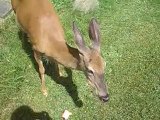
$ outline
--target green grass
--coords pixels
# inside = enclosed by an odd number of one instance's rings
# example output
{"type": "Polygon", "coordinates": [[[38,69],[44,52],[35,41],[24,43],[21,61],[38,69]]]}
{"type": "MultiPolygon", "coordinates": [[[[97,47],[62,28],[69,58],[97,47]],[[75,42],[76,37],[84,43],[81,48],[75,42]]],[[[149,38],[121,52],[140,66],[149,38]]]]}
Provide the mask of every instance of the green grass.
{"type": "Polygon", "coordinates": [[[59,120],[63,111],[66,109],[72,112],[71,120],[106,120],[110,119],[115,120],[160,120],[160,4],[159,0],[100,0],[100,7],[94,11],[87,14],[77,11],[73,11],[72,7],[72,3],[64,0],[52,0],[63,24],[67,41],[70,45],[75,46],[73,39],[72,26],[72,22],[76,21],[84,36],[85,40],[89,43],[88,35],[87,31],[88,27],[88,23],[92,17],[96,17],[100,24],[102,41],[101,52],[107,64],[105,76],[108,85],[110,96],[110,101],[107,103],[100,102],[92,93],[90,87],[88,87],[84,75],[78,71],[73,71],[72,78],[74,82],[67,86],[65,79],[62,86],[62,81],[58,83],[53,80],[49,75],[45,75],[46,79],[47,87],[49,94],[47,98],[43,96],[40,90],[40,82],[38,74],[35,68],[32,52],[29,46],[24,47],[24,43],[20,39],[13,15],[9,16],[4,23],[0,25],[0,120],[8,120],[19,112],[19,115],[26,115],[26,120],[27,120],[28,116],[32,117],[34,111],[41,115],[43,111],[47,112],[53,120],[59,120]],[[79,97],[79,101],[75,101],[78,99],[79,97]]]}

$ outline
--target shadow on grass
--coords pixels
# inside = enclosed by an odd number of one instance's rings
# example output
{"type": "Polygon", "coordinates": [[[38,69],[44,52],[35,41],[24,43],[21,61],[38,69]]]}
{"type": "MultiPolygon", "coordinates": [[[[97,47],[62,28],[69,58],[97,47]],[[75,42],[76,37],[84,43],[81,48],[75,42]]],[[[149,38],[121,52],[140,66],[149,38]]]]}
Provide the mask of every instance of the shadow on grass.
{"type": "MultiPolygon", "coordinates": [[[[58,76],[58,74],[56,70],[55,65],[54,63],[49,63],[51,62],[46,63],[44,60],[45,73],[51,77],[56,83],[61,85],[65,87],[66,90],[71,97],[73,101],[77,107],[82,107],[83,105],[83,103],[78,96],[77,86],[73,83],[72,76],[72,71],[70,69],[66,68],[65,69],[66,72],[68,76],[66,77],[58,76]]],[[[19,30],[18,36],[19,34],[19,39],[21,40],[22,44],[22,46],[24,50],[30,58],[37,72],[39,73],[38,68],[38,66],[34,58],[32,48],[29,42],[28,43],[28,38],[26,34],[24,32],[20,31],[19,30]]]]}
{"type": "Polygon", "coordinates": [[[50,76],[51,76],[51,77],[56,83],[61,85],[65,87],[66,91],[68,92],[76,106],[78,107],[82,107],[83,105],[83,103],[78,96],[77,86],[73,83],[72,76],[72,71],[70,69],[66,68],[65,67],[66,74],[67,72],[67,77],[59,76],[56,70],[55,69],[55,64],[51,63],[53,64],[50,63],[45,65],[45,70],[46,68],[47,72],[46,74],[50,76]]]}
{"type": "Polygon", "coordinates": [[[47,112],[43,111],[41,112],[35,112],[29,107],[25,105],[23,106],[21,106],[14,111],[11,116],[11,120],[52,120],[52,119],[47,112]]]}

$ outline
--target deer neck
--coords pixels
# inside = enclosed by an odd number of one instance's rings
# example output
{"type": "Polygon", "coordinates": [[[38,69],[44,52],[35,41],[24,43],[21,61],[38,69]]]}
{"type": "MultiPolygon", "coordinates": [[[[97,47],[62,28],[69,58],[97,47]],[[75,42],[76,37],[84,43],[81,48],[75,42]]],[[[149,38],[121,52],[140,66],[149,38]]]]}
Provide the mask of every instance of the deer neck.
{"type": "Polygon", "coordinates": [[[52,54],[49,55],[51,59],[53,59],[57,62],[68,68],[76,69],[82,71],[83,71],[85,67],[84,66],[83,56],[81,54],[78,49],[74,48],[70,46],[66,43],[62,42],[58,42],[57,41],[56,46],[53,47],[52,45],[52,49],[49,49],[52,51],[48,51],[52,54]]]}

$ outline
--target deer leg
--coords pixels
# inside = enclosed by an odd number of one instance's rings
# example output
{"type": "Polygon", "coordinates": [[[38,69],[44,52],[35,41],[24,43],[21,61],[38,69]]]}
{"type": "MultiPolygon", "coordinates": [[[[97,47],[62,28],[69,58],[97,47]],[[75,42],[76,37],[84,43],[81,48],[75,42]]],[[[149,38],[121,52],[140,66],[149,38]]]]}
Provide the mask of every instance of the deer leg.
{"type": "Polygon", "coordinates": [[[62,70],[62,66],[60,65],[56,62],[55,63],[55,68],[57,75],[57,77],[61,77],[63,75],[62,70]]]}
{"type": "Polygon", "coordinates": [[[41,61],[41,56],[39,52],[35,51],[34,52],[34,56],[39,68],[39,72],[41,81],[41,88],[43,95],[47,96],[48,94],[46,88],[44,75],[45,71],[42,60],[41,61]]]}

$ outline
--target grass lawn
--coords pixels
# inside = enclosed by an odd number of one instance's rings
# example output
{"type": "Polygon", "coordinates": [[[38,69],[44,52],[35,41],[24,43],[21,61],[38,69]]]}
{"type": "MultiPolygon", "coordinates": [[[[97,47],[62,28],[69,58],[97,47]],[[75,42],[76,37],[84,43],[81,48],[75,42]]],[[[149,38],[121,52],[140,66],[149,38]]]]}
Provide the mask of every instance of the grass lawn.
{"type": "Polygon", "coordinates": [[[109,89],[110,101],[106,103],[103,103],[97,99],[90,88],[87,84],[85,77],[82,72],[76,71],[72,71],[72,78],[62,80],[62,82],[52,78],[51,75],[45,75],[48,92],[49,94],[47,98],[43,96],[40,90],[40,80],[36,70],[31,48],[27,42],[24,42],[24,38],[19,31],[13,15],[10,15],[0,26],[0,120],[19,120],[14,116],[25,116],[26,120],[32,120],[31,117],[38,116],[45,120],[43,117],[48,118],[47,115],[54,120],[59,120],[63,111],[66,109],[72,112],[71,120],[153,120],[160,120],[160,0],[100,0],[100,7],[94,11],[86,14],[78,11],[74,11],[72,5],[72,0],[53,0],[54,5],[58,13],[63,24],[67,41],[70,45],[75,46],[73,38],[72,26],[72,22],[76,21],[83,34],[85,39],[89,44],[88,31],[88,24],[91,18],[96,17],[100,25],[102,42],[101,51],[104,58],[107,64],[105,75],[106,81],[109,89]]]}

